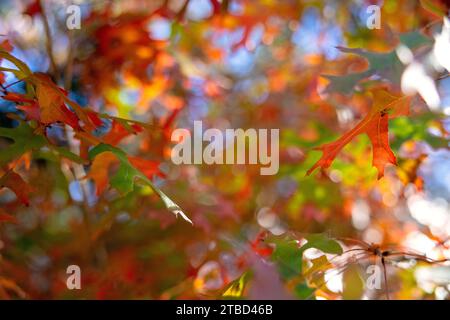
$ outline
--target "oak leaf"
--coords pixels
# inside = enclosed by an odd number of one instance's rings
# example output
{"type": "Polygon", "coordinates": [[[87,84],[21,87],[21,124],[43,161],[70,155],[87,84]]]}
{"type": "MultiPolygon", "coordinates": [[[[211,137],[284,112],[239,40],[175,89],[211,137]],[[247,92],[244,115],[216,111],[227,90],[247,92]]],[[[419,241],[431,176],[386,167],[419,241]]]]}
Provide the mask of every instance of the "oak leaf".
{"type": "Polygon", "coordinates": [[[389,145],[388,136],[388,119],[396,116],[408,114],[410,97],[397,97],[390,95],[385,89],[378,89],[373,91],[373,103],[371,111],[351,130],[334,142],[328,143],[314,149],[323,151],[322,157],[307,171],[307,175],[311,174],[317,167],[327,168],[331,165],[338,153],[355,137],[364,133],[368,136],[371,142],[373,151],[373,166],[377,168],[379,180],[384,174],[384,168],[387,163],[396,164],[396,158],[389,145]]]}
{"type": "Polygon", "coordinates": [[[92,164],[87,178],[91,178],[95,183],[96,187],[96,194],[99,195],[103,193],[106,189],[108,185],[111,167],[116,164],[118,165],[119,161],[115,155],[111,152],[107,151],[97,155],[92,162],[92,164]]]}
{"type": "Polygon", "coordinates": [[[58,121],[67,124],[75,129],[79,128],[78,118],[75,113],[68,109],[64,102],[64,97],[59,90],[62,90],[52,83],[50,79],[46,75],[40,74],[35,74],[34,77],[39,81],[36,81],[36,95],[40,110],[40,121],[45,124],[50,124],[58,121]]]}
{"type": "Polygon", "coordinates": [[[135,159],[129,156],[123,151],[110,145],[101,143],[89,151],[89,157],[92,161],[101,154],[105,152],[112,153],[116,157],[119,162],[119,167],[116,173],[111,178],[109,181],[111,186],[123,194],[126,194],[133,191],[135,182],[139,180],[150,187],[160,198],[163,202],[167,209],[173,213],[177,218],[179,214],[183,219],[192,224],[193,223],[177,204],[172,201],[166,194],[155,185],[147,175],[149,172],[142,172],[139,168],[135,167],[136,163],[141,164],[135,159]]]}
{"type": "Polygon", "coordinates": [[[112,126],[109,132],[103,137],[103,141],[108,144],[115,146],[121,141],[128,136],[132,134],[136,134],[142,131],[143,129],[142,127],[136,124],[129,125],[126,121],[121,121],[114,119],[112,122],[112,126]]]}

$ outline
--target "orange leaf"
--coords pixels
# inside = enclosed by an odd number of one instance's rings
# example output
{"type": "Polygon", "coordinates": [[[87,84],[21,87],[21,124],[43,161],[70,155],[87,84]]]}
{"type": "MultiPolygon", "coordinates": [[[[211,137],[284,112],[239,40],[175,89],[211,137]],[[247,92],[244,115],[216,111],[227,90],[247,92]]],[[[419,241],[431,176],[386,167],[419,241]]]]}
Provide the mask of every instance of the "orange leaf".
{"type": "Polygon", "coordinates": [[[131,164],[137,169],[141,171],[146,176],[150,179],[151,179],[156,175],[161,176],[159,177],[163,178],[166,176],[159,169],[160,162],[156,161],[149,160],[143,159],[138,157],[128,156],[128,159],[131,164]]]}
{"type": "Polygon", "coordinates": [[[16,195],[19,200],[23,203],[28,206],[29,204],[29,200],[28,195],[31,193],[32,189],[22,178],[20,175],[12,171],[8,171],[7,173],[0,178],[0,188],[6,187],[12,190],[16,195]]]}
{"type": "Polygon", "coordinates": [[[49,124],[59,121],[68,125],[75,129],[79,129],[78,118],[75,113],[74,113],[67,108],[64,103],[64,95],[59,87],[53,84],[48,76],[41,74],[35,74],[36,84],[36,94],[40,110],[40,118],[42,123],[49,124]]]}
{"type": "Polygon", "coordinates": [[[96,187],[96,191],[97,195],[102,194],[106,189],[109,182],[110,170],[111,166],[119,162],[116,156],[111,152],[103,152],[95,157],[91,166],[90,171],[87,177],[93,179],[95,183],[96,187]]]}
{"type": "MultiPolygon", "coordinates": [[[[109,183],[111,174],[114,169],[114,166],[119,164],[119,160],[115,154],[111,152],[107,151],[99,154],[95,157],[92,163],[89,173],[86,177],[94,180],[96,187],[97,191],[97,195],[102,194],[106,189],[109,183]]],[[[159,169],[159,162],[150,160],[143,159],[138,157],[128,156],[128,160],[132,166],[139,170],[146,176],[151,180],[156,174],[162,178],[166,177],[159,169]]]]}
{"type": "Polygon", "coordinates": [[[315,149],[323,152],[322,157],[307,171],[307,175],[311,174],[317,167],[327,168],[331,165],[338,153],[355,137],[363,133],[367,134],[370,139],[373,149],[373,166],[377,168],[378,172],[378,179],[384,175],[384,167],[387,163],[396,164],[396,160],[395,156],[390,148],[388,140],[388,118],[408,114],[410,97],[397,97],[390,95],[385,89],[377,89],[373,91],[373,103],[371,111],[351,130],[335,141],[323,145],[315,149]]]}
{"type": "Polygon", "coordinates": [[[378,180],[384,175],[384,170],[385,164],[389,163],[397,165],[396,158],[389,145],[388,136],[388,114],[386,113],[378,112],[367,125],[366,128],[366,132],[371,142],[372,146],[373,160],[372,165],[377,168],[378,172],[378,180]]]}
{"type": "Polygon", "coordinates": [[[103,137],[103,141],[108,144],[115,146],[123,139],[128,136],[132,134],[136,134],[142,131],[142,127],[136,124],[134,124],[130,127],[134,130],[132,131],[128,130],[119,122],[115,120],[112,121],[112,126],[109,132],[103,137]]]}

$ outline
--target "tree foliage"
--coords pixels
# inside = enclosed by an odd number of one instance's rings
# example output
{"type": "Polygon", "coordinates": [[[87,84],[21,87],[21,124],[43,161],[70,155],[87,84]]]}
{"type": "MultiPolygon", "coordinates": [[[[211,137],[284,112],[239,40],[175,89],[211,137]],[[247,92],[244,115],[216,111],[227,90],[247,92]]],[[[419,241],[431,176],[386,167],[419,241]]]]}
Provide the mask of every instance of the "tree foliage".
{"type": "Polygon", "coordinates": [[[449,297],[450,271],[449,267],[450,205],[449,101],[450,25],[446,1],[387,0],[383,1],[246,1],[242,0],[80,1],[80,29],[68,29],[66,3],[35,0],[23,3],[4,1],[0,6],[0,96],[0,298],[103,299],[317,299],[424,299],[449,297]],[[280,129],[280,170],[275,176],[260,175],[260,165],[176,165],[171,161],[172,133],[176,128],[190,128],[197,119],[209,128],[233,128],[280,129]],[[82,290],[68,290],[66,267],[78,264],[82,273],[82,290]],[[368,29],[368,6],[381,6],[381,28],[368,29]],[[381,268],[381,288],[368,287],[369,265],[381,268]]]}

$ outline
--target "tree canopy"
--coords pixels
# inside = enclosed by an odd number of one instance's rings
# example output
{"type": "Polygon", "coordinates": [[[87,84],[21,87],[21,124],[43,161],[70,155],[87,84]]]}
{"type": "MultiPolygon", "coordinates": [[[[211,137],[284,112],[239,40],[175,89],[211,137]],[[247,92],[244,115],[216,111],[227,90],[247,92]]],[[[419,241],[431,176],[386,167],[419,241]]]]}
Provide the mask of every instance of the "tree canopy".
{"type": "Polygon", "coordinates": [[[450,285],[450,153],[449,149],[450,81],[450,26],[448,1],[435,0],[253,1],[242,0],[10,1],[0,3],[0,299],[449,299],[450,285]],[[249,152],[236,162],[196,161],[196,147],[202,155],[232,150],[249,152]],[[174,146],[191,138],[194,158],[190,163],[173,162],[174,146]],[[240,129],[248,134],[242,150],[218,139],[229,129],[240,129]],[[68,266],[79,267],[81,288],[70,288],[68,266]],[[217,138],[198,137],[194,129],[196,121],[217,138]],[[262,169],[276,157],[276,171],[262,169]]]}

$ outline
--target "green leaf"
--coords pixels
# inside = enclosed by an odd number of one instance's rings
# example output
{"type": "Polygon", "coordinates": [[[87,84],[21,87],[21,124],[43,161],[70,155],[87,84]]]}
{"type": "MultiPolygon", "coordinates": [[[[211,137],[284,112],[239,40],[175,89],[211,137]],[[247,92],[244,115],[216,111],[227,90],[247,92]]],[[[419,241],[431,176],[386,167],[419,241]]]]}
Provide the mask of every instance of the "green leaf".
{"type": "Polygon", "coordinates": [[[182,218],[192,224],[193,223],[184,213],[178,205],[174,203],[171,199],[158,188],[140,171],[133,166],[129,161],[126,152],[107,144],[100,144],[89,151],[89,157],[91,160],[97,155],[104,152],[111,152],[116,156],[120,163],[119,169],[110,181],[111,186],[115,188],[123,194],[127,194],[133,190],[135,181],[140,180],[151,187],[154,192],[161,198],[167,209],[171,211],[176,216],[181,215],[182,218]]]}
{"type": "Polygon", "coordinates": [[[296,285],[294,289],[294,292],[297,298],[298,297],[300,299],[307,299],[311,297],[315,290],[314,288],[310,288],[306,283],[301,283],[297,285],[296,285]]]}
{"type": "Polygon", "coordinates": [[[417,31],[413,31],[413,32],[404,33],[399,36],[400,40],[400,42],[412,50],[420,47],[426,45],[430,45],[433,43],[432,39],[417,31]]]}
{"type": "MultiPolygon", "coordinates": [[[[372,76],[377,75],[394,83],[398,84],[404,67],[399,59],[395,50],[384,53],[372,52],[357,48],[336,47],[341,51],[345,53],[349,53],[358,55],[364,58],[368,61],[369,65],[368,69],[364,72],[348,74],[347,75],[339,76],[324,75],[322,76],[330,80],[330,82],[325,91],[330,93],[333,92],[339,92],[346,95],[350,94],[359,82],[372,76]]],[[[405,33],[399,35],[400,43],[408,47],[412,50],[425,45],[432,45],[432,39],[417,31],[413,32],[405,33]]]]}
{"type": "Polygon", "coordinates": [[[276,246],[274,251],[272,254],[272,258],[278,265],[279,271],[283,279],[287,280],[302,274],[302,270],[303,252],[310,248],[316,248],[326,253],[335,254],[341,254],[343,251],[339,243],[334,240],[330,239],[324,234],[312,234],[305,237],[308,242],[300,248],[298,241],[288,238],[271,240],[276,246]]]}
{"type": "Polygon", "coordinates": [[[9,72],[13,73],[19,80],[22,76],[23,78],[23,72],[20,71],[20,70],[8,68],[2,67],[0,67],[0,72],[9,72]]]}
{"type": "Polygon", "coordinates": [[[10,70],[9,71],[13,72],[17,75],[15,76],[20,76],[20,78],[24,78],[32,74],[32,72],[24,62],[17,58],[12,55],[6,51],[0,49],[0,58],[3,58],[13,63],[13,64],[17,66],[20,71],[20,74],[16,71],[10,70]]]}
{"type": "Polygon", "coordinates": [[[60,157],[63,157],[68,159],[79,164],[87,164],[87,161],[76,154],[67,149],[68,148],[59,147],[51,145],[49,147],[58,153],[60,157]]]}
{"type": "Polygon", "coordinates": [[[315,248],[320,250],[326,253],[335,254],[342,254],[343,250],[339,243],[334,240],[330,239],[324,234],[312,234],[305,237],[306,238],[308,242],[300,248],[303,250],[303,251],[310,248],[315,248]]]}
{"type": "Polygon", "coordinates": [[[11,139],[15,142],[6,148],[7,149],[1,151],[0,156],[0,165],[6,164],[15,159],[19,157],[23,154],[33,149],[37,149],[42,147],[46,144],[46,140],[43,136],[34,134],[33,129],[25,123],[21,123],[18,127],[14,128],[0,128],[0,136],[11,139]]]}
{"type": "Polygon", "coordinates": [[[368,61],[369,65],[367,72],[370,76],[374,75],[378,75],[383,78],[387,79],[394,83],[399,83],[403,68],[404,68],[395,51],[395,50],[385,53],[372,52],[368,51],[358,48],[351,48],[339,47],[338,49],[343,52],[348,53],[352,53],[364,57],[368,61]]]}
{"type": "Polygon", "coordinates": [[[325,92],[339,92],[346,95],[351,94],[354,88],[359,82],[365,78],[369,77],[373,73],[369,70],[364,72],[358,73],[354,73],[342,76],[322,75],[331,82],[326,88],[325,92]]]}
{"type": "Polygon", "coordinates": [[[302,265],[302,255],[303,251],[301,251],[297,240],[281,239],[283,240],[276,240],[275,242],[276,246],[274,251],[272,254],[272,259],[277,263],[280,274],[283,279],[287,280],[296,276],[301,275],[302,265]]]}

